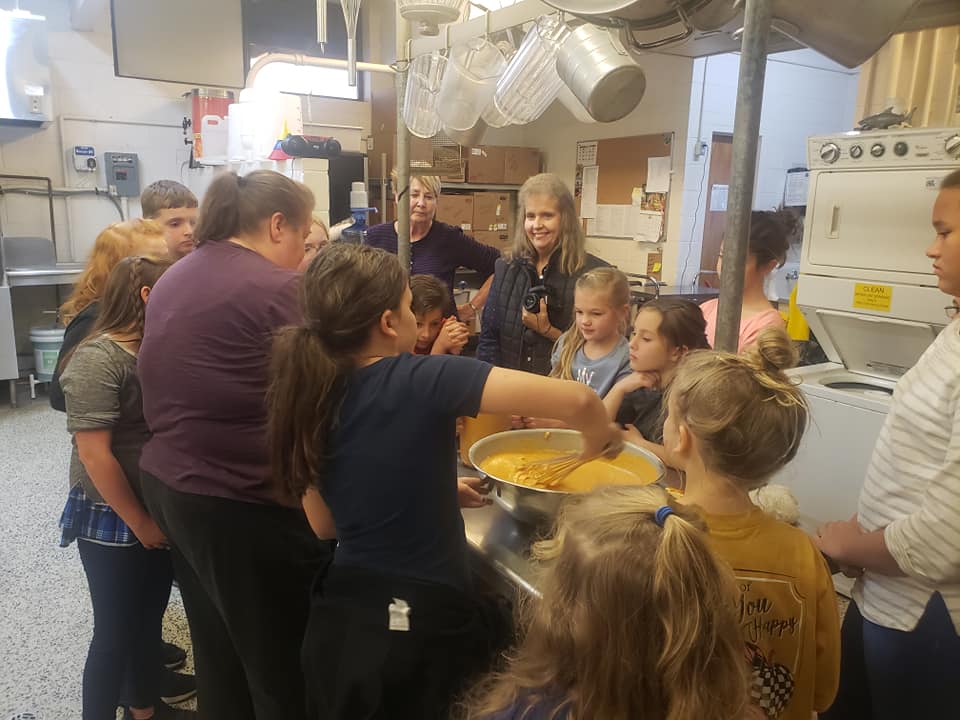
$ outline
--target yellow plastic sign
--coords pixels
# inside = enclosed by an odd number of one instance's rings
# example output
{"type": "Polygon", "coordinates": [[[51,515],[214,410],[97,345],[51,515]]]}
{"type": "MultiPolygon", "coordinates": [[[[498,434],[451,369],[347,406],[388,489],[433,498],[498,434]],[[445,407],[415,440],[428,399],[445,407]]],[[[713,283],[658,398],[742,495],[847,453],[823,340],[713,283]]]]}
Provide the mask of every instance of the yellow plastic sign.
{"type": "Polygon", "coordinates": [[[885,285],[864,283],[857,283],[854,287],[853,307],[857,309],[886,312],[890,312],[892,301],[893,287],[885,285]]]}

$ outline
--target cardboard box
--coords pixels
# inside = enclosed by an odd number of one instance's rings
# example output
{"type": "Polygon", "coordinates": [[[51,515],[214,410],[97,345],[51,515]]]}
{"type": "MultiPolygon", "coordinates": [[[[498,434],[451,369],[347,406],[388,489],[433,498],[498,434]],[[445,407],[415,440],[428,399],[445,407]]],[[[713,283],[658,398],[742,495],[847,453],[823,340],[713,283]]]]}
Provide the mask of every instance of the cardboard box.
{"type": "Polygon", "coordinates": [[[475,230],[483,231],[511,233],[515,223],[514,193],[509,192],[501,192],[490,191],[474,193],[474,205],[473,226],[475,230]]]}
{"type": "Polygon", "coordinates": [[[500,184],[504,183],[505,155],[505,148],[496,146],[478,146],[470,148],[466,159],[467,163],[466,174],[468,183],[500,184]]]}
{"type": "Polygon", "coordinates": [[[438,203],[437,220],[451,225],[460,227],[466,231],[471,231],[473,227],[474,205],[474,197],[469,194],[442,194],[438,203]]]}
{"type": "Polygon", "coordinates": [[[506,147],[505,154],[504,183],[522,185],[528,178],[539,173],[541,168],[541,153],[537,148],[517,147],[506,147]]]}
{"type": "Polygon", "coordinates": [[[490,231],[473,231],[472,236],[479,242],[498,248],[502,252],[510,248],[512,240],[512,235],[506,232],[490,231]]]}

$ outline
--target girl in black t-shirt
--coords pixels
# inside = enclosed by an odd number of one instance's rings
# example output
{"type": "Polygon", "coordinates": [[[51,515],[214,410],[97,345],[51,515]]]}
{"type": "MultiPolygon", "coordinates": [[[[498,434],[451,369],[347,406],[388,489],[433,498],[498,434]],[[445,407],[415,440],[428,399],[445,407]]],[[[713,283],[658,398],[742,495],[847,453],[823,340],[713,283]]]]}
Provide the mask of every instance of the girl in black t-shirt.
{"type": "Polygon", "coordinates": [[[615,384],[604,399],[610,418],[625,427],[623,439],[649,449],[668,465],[672,464],[662,445],[664,416],[661,397],[672,380],[681,361],[690,350],[709,349],[705,334],[706,323],[700,308],[690,301],[673,299],[656,299],[643,305],[636,315],[630,342],[630,365],[632,373],[615,384]]]}
{"type": "Polygon", "coordinates": [[[417,333],[407,276],[394,255],[371,247],[335,244],[323,250],[304,275],[305,324],[283,330],[275,340],[268,405],[274,472],[292,494],[309,495],[315,528],[339,541],[332,568],[315,589],[303,650],[310,718],[445,718],[453,697],[469,676],[484,669],[495,649],[484,611],[471,592],[463,526],[458,504],[454,437],[456,417],[484,412],[560,418],[583,433],[586,456],[621,447],[620,431],[608,419],[600,399],[587,386],[498,368],[470,358],[412,355],[417,333]]]}

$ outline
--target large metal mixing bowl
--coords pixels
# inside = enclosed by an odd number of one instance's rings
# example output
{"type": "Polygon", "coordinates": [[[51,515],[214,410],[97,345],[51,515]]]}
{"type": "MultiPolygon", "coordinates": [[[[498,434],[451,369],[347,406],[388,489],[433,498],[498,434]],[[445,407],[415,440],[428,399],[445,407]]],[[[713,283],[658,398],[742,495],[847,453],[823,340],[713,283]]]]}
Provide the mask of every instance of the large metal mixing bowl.
{"type": "MultiPolygon", "coordinates": [[[[524,429],[497,433],[477,441],[469,450],[470,463],[493,482],[492,492],[495,502],[520,521],[538,525],[552,522],[556,516],[561,504],[571,493],[563,491],[533,487],[513,482],[512,478],[495,477],[482,470],[481,466],[487,458],[493,455],[510,452],[527,452],[539,450],[556,450],[566,453],[579,453],[583,444],[579,432],[567,429],[546,430],[540,429],[524,429]]],[[[658,458],[648,451],[631,444],[626,443],[622,455],[632,456],[636,461],[653,467],[656,471],[656,482],[661,482],[665,474],[665,467],[658,458]]]]}

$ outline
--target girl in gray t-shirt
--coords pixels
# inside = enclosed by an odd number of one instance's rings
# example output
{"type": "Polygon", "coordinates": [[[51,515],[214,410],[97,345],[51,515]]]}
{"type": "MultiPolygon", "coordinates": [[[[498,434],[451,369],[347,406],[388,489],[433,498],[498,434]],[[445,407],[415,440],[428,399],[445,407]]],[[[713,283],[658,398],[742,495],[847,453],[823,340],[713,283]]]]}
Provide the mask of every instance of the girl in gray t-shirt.
{"type": "Polygon", "coordinates": [[[617,381],[630,374],[628,343],[625,336],[629,320],[629,286],[627,278],[620,270],[610,267],[600,267],[586,272],[577,279],[574,296],[574,324],[558,339],[552,355],[552,377],[576,380],[592,387],[602,399],[617,381]]]}
{"type": "Polygon", "coordinates": [[[62,547],[76,540],[90,591],[93,613],[93,635],[83,674],[83,719],[114,717],[123,690],[132,707],[146,712],[154,707],[158,695],[162,617],[172,582],[172,569],[166,538],[144,507],[139,490],[139,456],[149,434],[143,415],[136,360],[143,331],[144,306],[153,286],[170,263],[141,257],[122,259],[109,275],[100,304],[100,315],[91,335],[64,359],[60,381],[66,401],[67,427],[73,436],[69,494],[60,521],[62,547]]]}

